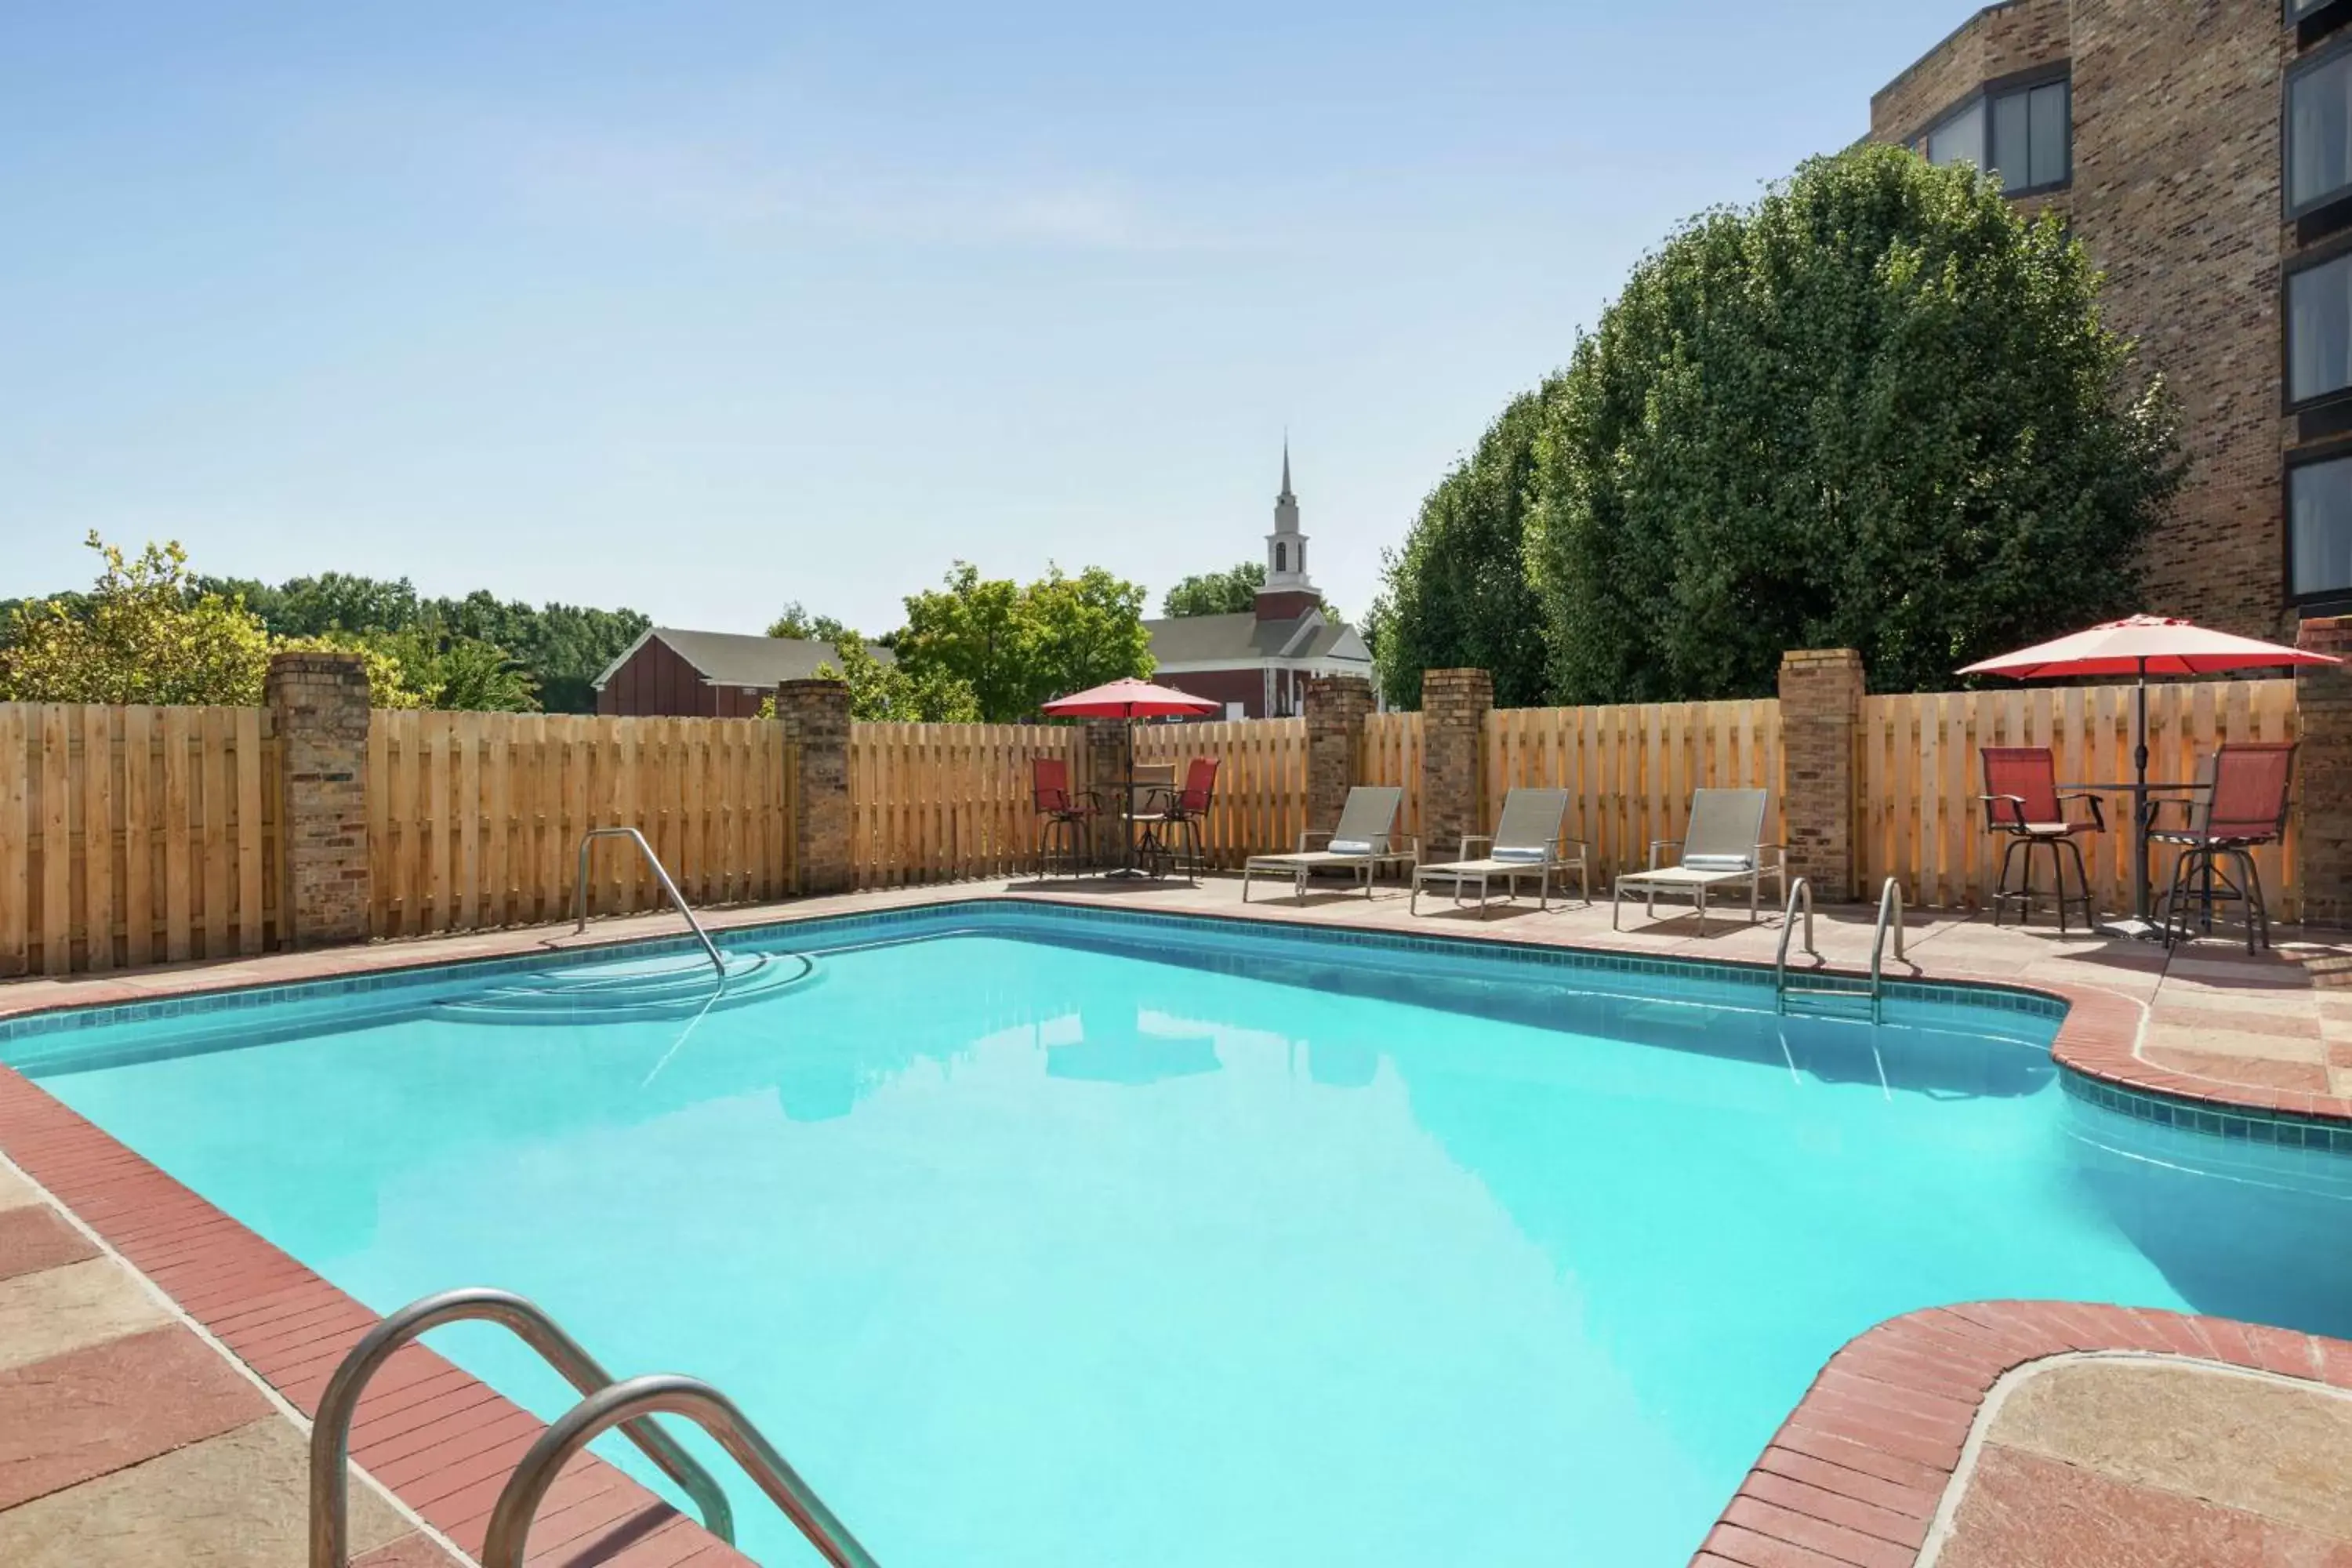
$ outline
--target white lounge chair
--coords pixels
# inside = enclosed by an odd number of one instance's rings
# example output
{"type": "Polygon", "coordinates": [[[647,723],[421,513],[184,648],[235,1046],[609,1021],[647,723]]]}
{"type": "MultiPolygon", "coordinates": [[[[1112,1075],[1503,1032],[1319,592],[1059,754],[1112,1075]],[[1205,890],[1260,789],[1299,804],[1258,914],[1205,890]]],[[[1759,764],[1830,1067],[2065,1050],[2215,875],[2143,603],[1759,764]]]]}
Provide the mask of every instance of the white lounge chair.
{"type": "Polygon", "coordinates": [[[1647,901],[1649,919],[1655,920],[1654,902],[1658,893],[1694,898],[1703,934],[1709,891],[1745,886],[1749,895],[1751,924],[1759,919],[1759,885],[1766,876],[1778,878],[1780,897],[1787,892],[1786,847],[1760,842],[1769,794],[1763,789],[1702,788],[1694,791],[1685,838],[1652,841],[1647,870],[1617,876],[1612,889],[1612,930],[1618,930],[1622,900],[1628,892],[1642,894],[1647,901]],[[1678,850],[1677,865],[1661,866],[1661,854],[1670,847],[1678,850]]]}
{"type": "Polygon", "coordinates": [[[1581,896],[1590,903],[1589,871],[1584,841],[1565,838],[1560,831],[1570,796],[1566,790],[1514,788],[1509,792],[1495,834],[1464,836],[1456,861],[1419,867],[1415,869],[1411,910],[1417,913],[1417,897],[1427,880],[1451,880],[1454,904],[1459,908],[1465,886],[1476,886],[1482,919],[1486,911],[1490,880],[1504,879],[1508,899],[1516,900],[1517,880],[1524,876],[1538,879],[1539,909],[1546,909],[1552,876],[1572,868],[1579,872],[1581,896]],[[1485,858],[1471,858],[1473,844],[1487,846],[1485,858]]]}
{"type": "Polygon", "coordinates": [[[1373,879],[1382,864],[1402,863],[1409,870],[1418,860],[1417,839],[1394,831],[1403,795],[1402,788],[1387,786],[1351,786],[1337,826],[1331,830],[1307,830],[1301,833],[1297,852],[1252,856],[1244,862],[1243,900],[1247,902],[1252,874],[1280,874],[1293,878],[1295,900],[1302,902],[1307,879],[1317,870],[1346,869],[1357,872],[1368,900],[1371,895],[1373,879]],[[1308,847],[1317,838],[1325,841],[1321,849],[1308,847]]]}

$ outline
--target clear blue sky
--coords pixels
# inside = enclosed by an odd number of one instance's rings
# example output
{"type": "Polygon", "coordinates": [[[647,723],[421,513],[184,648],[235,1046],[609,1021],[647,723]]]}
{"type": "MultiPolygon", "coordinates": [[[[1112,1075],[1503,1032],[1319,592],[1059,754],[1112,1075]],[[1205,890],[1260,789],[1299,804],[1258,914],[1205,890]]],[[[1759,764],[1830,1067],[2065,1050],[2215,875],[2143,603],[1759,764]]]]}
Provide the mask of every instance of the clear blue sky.
{"type": "Polygon", "coordinates": [[[1286,424],[1319,583],[1358,614],[1422,497],[1509,396],[1559,363],[1639,256],[1678,221],[1860,135],[1870,93],[1965,17],[1970,0],[1715,0],[1382,5],[922,5],[402,0],[392,5],[17,0],[0,15],[0,596],[79,584],[91,574],[81,535],[183,539],[201,570],[272,579],[331,568],[413,577],[422,589],[638,606],[667,624],[754,631],[788,598],[878,631],[960,555],[999,575],[1101,563],[1160,590],[1178,576],[1258,554],[1286,424]]]}

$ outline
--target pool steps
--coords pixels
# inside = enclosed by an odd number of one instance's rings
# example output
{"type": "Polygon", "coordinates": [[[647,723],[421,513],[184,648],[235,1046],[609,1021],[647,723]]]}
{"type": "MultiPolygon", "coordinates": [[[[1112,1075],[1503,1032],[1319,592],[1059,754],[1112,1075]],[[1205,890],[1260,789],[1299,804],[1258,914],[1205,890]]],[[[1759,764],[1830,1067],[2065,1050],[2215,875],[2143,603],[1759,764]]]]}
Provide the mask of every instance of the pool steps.
{"type": "Polygon", "coordinates": [[[715,975],[698,953],[670,953],[655,957],[625,959],[519,974],[510,981],[440,1003],[439,1011],[457,1017],[506,1024],[569,1024],[689,1018],[703,1013],[738,1006],[814,982],[820,973],[813,957],[791,952],[726,954],[724,978],[715,975]]]}

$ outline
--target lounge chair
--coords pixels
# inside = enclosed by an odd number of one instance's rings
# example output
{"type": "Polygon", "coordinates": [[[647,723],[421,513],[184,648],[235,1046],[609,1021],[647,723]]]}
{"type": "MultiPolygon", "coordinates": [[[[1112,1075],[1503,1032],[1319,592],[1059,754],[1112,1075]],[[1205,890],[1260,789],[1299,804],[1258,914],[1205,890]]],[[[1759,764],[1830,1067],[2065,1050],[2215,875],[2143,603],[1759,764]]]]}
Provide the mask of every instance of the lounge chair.
{"type": "Polygon", "coordinates": [[[1307,879],[1316,870],[1343,869],[1357,872],[1368,900],[1371,895],[1373,879],[1381,865],[1401,862],[1409,869],[1417,860],[1417,840],[1394,831],[1403,795],[1402,788],[1385,786],[1354,786],[1349,789],[1338,824],[1333,829],[1302,831],[1297,853],[1249,856],[1244,867],[1243,899],[1246,903],[1252,874],[1280,874],[1293,878],[1295,900],[1302,902],[1307,879]],[[1318,838],[1325,841],[1318,850],[1308,847],[1318,838]]]}
{"type": "Polygon", "coordinates": [[[1572,868],[1579,872],[1581,897],[1591,902],[1586,844],[1564,837],[1561,831],[1569,799],[1568,790],[1514,788],[1507,795],[1500,821],[1494,835],[1466,835],[1461,839],[1457,861],[1422,866],[1414,870],[1412,911],[1417,913],[1418,894],[1428,880],[1451,880],[1455,906],[1460,905],[1465,886],[1476,885],[1482,919],[1486,913],[1490,880],[1504,879],[1507,897],[1515,901],[1518,879],[1532,876],[1538,879],[1539,909],[1546,910],[1552,876],[1572,868]],[[1471,858],[1473,844],[1487,846],[1485,858],[1471,858]]]}
{"type": "Polygon", "coordinates": [[[1783,846],[1762,843],[1761,836],[1769,795],[1763,789],[1701,788],[1694,791],[1685,838],[1652,841],[1647,870],[1617,876],[1612,889],[1612,930],[1622,930],[1619,922],[1622,898],[1630,891],[1644,895],[1652,920],[1657,894],[1694,897],[1702,936],[1705,932],[1709,891],[1745,886],[1749,893],[1751,924],[1759,919],[1759,884],[1767,876],[1778,878],[1781,898],[1787,893],[1786,849],[1783,846]],[[1661,866],[1662,852],[1670,847],[1679,849],[1678,865],[1661,866]]]}

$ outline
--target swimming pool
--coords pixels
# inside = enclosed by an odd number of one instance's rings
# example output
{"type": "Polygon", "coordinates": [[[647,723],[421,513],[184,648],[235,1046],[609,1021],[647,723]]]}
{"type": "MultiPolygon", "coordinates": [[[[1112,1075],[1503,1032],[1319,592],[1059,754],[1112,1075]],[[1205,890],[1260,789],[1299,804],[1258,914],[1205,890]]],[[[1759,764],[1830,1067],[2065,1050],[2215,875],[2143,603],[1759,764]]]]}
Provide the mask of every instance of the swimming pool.
{"type": "MultiPolygon", "coordinates": [[[[675,944],[23,1022],[0,1029],[0,1058],[374,1309],[467,1282],[531,1294],[615,1370],[691,1372],[730,1391],[891,1568],[925,1564],[1681,1563],[1822,1362],[1853,1332],[1916,1306],[1990,1297],[2049,1296],[2180,1308],[2338,1334],[2352,1329],[2352,1268],[2339,1247],[2352,1157],[2158,1127],[2068,1094],[2049,1058],[2057,1005],[2019,994],[1899,988],[1885,1025],[1773,1014],[1769,982],[1723,968],[992,900],[734,934],[730,953],[816,954],[814,973],[782,958],[740,983],[745,998],[706,1010],[696,955],[675,944]]],[[[457,1329],[433,1342],[545,1415],[569,1404],[554,1379],[494,1331],[457,1329]]],[[[717,1462],[736,1497],[745,1548],[770,1563],[814,1560],[750,1489],[717,1462]]]]}

